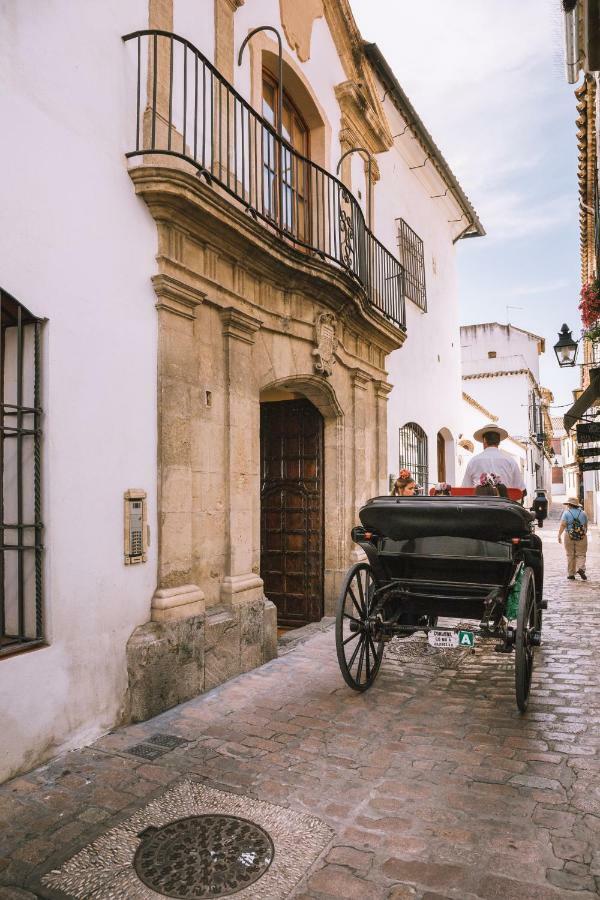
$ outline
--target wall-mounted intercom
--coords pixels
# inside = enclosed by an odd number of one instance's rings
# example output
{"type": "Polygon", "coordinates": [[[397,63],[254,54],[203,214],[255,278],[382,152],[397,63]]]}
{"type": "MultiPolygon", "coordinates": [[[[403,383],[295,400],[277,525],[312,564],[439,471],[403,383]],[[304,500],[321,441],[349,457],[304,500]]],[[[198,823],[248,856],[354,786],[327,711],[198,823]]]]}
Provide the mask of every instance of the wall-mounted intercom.
{"type": "Polygon", "coordinates": [[[126,565],[139,563],[147,561],[148,532],[146,491],[131,488],[124,495],[124,561],[126,565]]]}

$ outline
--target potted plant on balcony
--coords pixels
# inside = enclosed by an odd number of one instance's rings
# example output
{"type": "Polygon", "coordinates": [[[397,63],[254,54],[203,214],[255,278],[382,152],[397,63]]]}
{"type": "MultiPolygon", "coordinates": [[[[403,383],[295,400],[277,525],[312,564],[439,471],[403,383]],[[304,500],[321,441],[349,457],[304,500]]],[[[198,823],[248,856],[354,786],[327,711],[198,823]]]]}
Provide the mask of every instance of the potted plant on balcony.
{"type": "Polygon", "coordinates": [[[600,279],[597,278],[592,281],[587,283],[582,289],[581,294],[581,301],[579,305],[582,323],[584,327],[584,337],[593,342],[600,340],[600,279]]]}

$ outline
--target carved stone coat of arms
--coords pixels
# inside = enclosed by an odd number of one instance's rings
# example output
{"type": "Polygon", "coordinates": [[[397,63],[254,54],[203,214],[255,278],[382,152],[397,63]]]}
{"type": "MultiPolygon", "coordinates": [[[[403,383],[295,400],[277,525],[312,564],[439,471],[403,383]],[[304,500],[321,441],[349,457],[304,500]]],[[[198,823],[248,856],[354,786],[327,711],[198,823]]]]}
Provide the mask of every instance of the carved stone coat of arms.
{"type": "Polygon", "coordinates": [[[335,359],[335,354],[338,344],[336,332],[337,321],[335,316],[331,313],[322,313],[317,316],[315,323],[316,341],[317,346],[312,352],[315,357],[315,370],[326,377],[331,376],[335,359]]]}

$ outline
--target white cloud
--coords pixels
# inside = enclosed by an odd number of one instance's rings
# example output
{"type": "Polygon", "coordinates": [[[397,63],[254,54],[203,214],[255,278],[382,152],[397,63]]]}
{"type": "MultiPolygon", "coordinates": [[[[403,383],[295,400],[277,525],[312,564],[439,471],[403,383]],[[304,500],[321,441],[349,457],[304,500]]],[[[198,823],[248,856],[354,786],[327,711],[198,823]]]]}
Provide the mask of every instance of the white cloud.
{"type": "Polygon", "coordinates": [[[571,221],[575,198],[551,198],[527,188],[527,181],[542,165],[546,151],[546,132],[554,114],[553,95],[556,79],[554,0],[429,0],[421,5],[395,0],[352,0],[352,6],[364,38],[377,42],[477,210],[491,240],[522,238],[571,221]],[[526,189],[514,187],[520,182],[526,189]]]}

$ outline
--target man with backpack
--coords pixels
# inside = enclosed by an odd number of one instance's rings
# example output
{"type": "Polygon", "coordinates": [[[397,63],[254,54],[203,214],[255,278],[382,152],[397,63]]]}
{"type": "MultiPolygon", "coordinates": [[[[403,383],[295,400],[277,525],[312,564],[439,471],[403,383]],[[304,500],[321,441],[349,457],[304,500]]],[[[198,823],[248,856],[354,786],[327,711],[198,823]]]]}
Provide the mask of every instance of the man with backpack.
{"type": "Polygon", "coordinates": [[[585,571],[586,564],[587,542],[588,519],[577,498],[569,496],[565,504],[566,508],[561,517],[557,541],[562,542],[562,534],[566,531],[564,543],[567,559],[569,580],[575,580],[575,573],[579,574],[582,580],[588,580],[585,571]]]}

